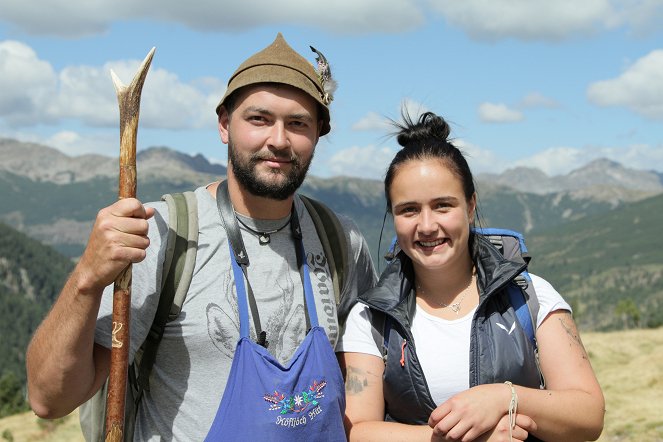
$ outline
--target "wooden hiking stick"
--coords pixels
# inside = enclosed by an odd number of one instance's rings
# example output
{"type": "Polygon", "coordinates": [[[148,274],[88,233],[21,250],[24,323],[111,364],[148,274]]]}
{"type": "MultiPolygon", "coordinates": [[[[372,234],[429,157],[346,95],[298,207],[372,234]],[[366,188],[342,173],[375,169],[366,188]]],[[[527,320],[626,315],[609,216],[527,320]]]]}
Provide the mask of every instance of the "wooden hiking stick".
{"type": "MultiPolygon", "coordinates": [[[[122,442],[124,434],[125,395],[126,397],[129,346],[129,328],[131,296],[132,267],[130,263],[117,277],[114,284],[112,321],[113,325],[110,370],[106,408],[106,442],[122,442]]],[[[111,69],[111,75],[118,99],[120,115],[120,158],[119,181],[119,198],[134,198],[136,194],[136,143],[141,91],[156,48],[152,48],[136,73],[130,85],[125,86],[111,69]]]]}

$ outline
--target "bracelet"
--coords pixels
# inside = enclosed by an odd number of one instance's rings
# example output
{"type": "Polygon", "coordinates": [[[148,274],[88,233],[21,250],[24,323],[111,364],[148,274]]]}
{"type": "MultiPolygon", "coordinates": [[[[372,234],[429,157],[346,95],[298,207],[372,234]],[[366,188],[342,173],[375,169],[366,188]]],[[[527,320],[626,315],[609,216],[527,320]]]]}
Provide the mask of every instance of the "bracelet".
{"type": "Polygon", "coordinates": [[[518,403],[518,398],[515,389],[511,381],[505,381],[504,383],[510,387],[511,391],[511,397],[508,410],[509,420],[509,426],[510,440],[512,440],[512,431],[516,425],[516,421],[515,423],[516,418],[518,403]]]}

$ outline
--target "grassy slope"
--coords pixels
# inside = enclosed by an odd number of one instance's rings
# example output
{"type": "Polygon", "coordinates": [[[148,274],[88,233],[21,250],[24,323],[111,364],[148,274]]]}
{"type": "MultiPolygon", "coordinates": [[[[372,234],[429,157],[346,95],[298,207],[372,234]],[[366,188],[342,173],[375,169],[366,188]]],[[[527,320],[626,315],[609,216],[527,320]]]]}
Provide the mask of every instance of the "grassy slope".
{"type": "Polygon", "coordinates": [[[604,431],[600,441],[627,441],[632,442],[663,441],[663,372],[663,328],[643,330],[633,330],[605,333],[586,333],[583,340],[606,397],[606,413],[604,431]]]}
{"type": "MultiPolygon", "coordinates": [[[[663,328],[644,330],[634,330],[605,333],[584,333],[583,340],[604,391],[606,399],[606,415],[604,432],[599,440],[605,442],[650,442],[663,441],[663,396],[663,328]]],[[[0,441],[5,430],[11,431],[15,441],[28,442],[34,441],[67,442],[83,441],[78,425],[78,414],[74,413],[50,430],[30,412],[5,418],[0,420],[0,441]]]]}

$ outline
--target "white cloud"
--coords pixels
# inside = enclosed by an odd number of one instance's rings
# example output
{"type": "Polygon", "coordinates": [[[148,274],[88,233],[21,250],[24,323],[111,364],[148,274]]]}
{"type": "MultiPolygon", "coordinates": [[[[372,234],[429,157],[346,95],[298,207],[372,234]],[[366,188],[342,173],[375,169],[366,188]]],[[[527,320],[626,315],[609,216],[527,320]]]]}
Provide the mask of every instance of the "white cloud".
{"type": "Polygon", "coordinates": [[[523,97],[519,104],[519,107],[526,108],[557,108],[560,106],[558,102],[551,98],[547,97],[542,94],[538,92],[533,92],[523,97]]]}
{"type": "Polygon", "coordinates": [[[516,161],[509,167],[522,166],[538,168],[550,176],[565,174],[579,168],[596,159],[605,158],[612,160],[630,168],[644,170],[655,170],[663,173],[663,144],[655,145],[635,144],[633,145],[616,147],[594,146],[588,146],[583,148],[565,147],[549,148],[530,157],[516,161]]]}
{"type": "Polygon", "coordinates": [[[599,106],[623,106],[634,112],[651,119],[663,121],[663,50],[659,49],[651,52],[638,60],[630,66],[618,78],[596,82],[590,85],[587,91],[589,101],[599,106]]]}
{"type": "Polygon", "coordinates": [[[550,176],[558,175],[567,173],[599,157],[590,156],[588,151],[570,147],[557,147],[544,150],[530,157],[518,160],[513,163],[510,167],[515,167],[519,166],[537,168],[541,170],[550,176]]]}
{"type": "Polygon", "coordinates": [[[461,139],[454,139],[453,144],[461,150],[467,161],[473,174],[476,175],[482,173],[498,173],[504,170],[510,165],[506,158],[498,156],[494,152],[465,141],[461,139]]]}
{"type": "MultiPolygon", "coordinates": [[[[66,119],[76,119],[89,126],[106,127],[117,126],[119,113],[116,97],[110,75],[111,68],[125,84],[130,83],[142,60],[108,62],[102,67],[81,65],[65,67],[57,74],[48,62],[39,59],[36,53],[27,45],[13,41],[2,41],[0,45],[0,91],[0,116],[9,127],[23,127],[54,123],[66,119]]],[[[191,85],[180,81],[177,75],[152,65],[148,72],[141,99],[140,126],[178,130],[215,126],[216,119],[213,110],[225,90],[225,85],[213,78],[197,79],[191,85]]]]}
{"type": "Polygon", "coordinates": [[[0,98],[0,118],[4,118],[8,125],[19,125],[29,123],[43,114],[42,106],[52,100],[58,77],[49,63],[39,59],[36,53],[28,46],[20,42],[8,40],[10,41],[0,41],[0,98]]]}
{"type": "MultiPolygon", "coordinates": [[[[90,1],[46,0],[38,2],[25,2],[21,0],[3,0],[3,12],[1,20],[6,22],[23,31],[30,33],[46,35],[57,35],[63,37],[77,37],[101,33],[108,29],[111,20],[118,18],[119,14],[124,8],[120,6],[113,7],[113,3],[109,1],[90,1]]],[[[117,0],[116,4],[122,3],[117,0]]]]}
{"type": "MultiPolygon", "coordinates": [[[[352,125],[352,129],[360,131],[369,130],[386,131],[388,132],[394,129],[391,119],[374,112],[370,112],[352,125]]],[[[397,110],[398,117],[392,118],[399,123],[401,120],[401,114],[403,113],[416,121],[418,116],[428,111],[428,108],[423,104],[409,98],[405,98],[402,102],[397,110]]]]}
{"type": "Polygon", "coordinates": [[[101,132],[95,132],[85,135],[71,131],[62,131],[56,133],[41,141],[42,144],[53,147],[70,156],[76,156],[89,153],[94,153],[113,157],[117,155],[119,142],[117,133],[101,132]]]}
{"type": "Polygon", "coordinates": [[[378,147],[372,145],[364,147],[360,147],[356,146],[336,152],[331,158],[328,163],[328,168],[332,175],[339,175],[378,179],[382,179],[391,161],[396,153],[395,149],[387,147],[378,147]]]}
{"type": "Polygon", "coordinates": [[[438,0],[430,2],[446,19],[448,23],[460,27],[473,38],[479,40],[493,40],[507,38],[514,38],[524,40],[537,40],[560,41],[575,35],[590,35],[600,30],[612,27],[619,23],[619,19],[609,0],[554,0],[530,0],[526,1],[512,0],[438,0]]]}
{"type": "Polygon", "coordinates": [[[196,30],[227,32],[268,25],[287,23],[309,26],[314,24],[319,28],[341,33],[396,32],[407,30],[423,24],[425,15],[418,0],[391,0],[387,2],[380,0],[339,0],[323,2],[303,2],[299,0],[285,0],[277,2],[265,2],[261,0],[225,0],[197,2],[194,7],[179,0],[144,0],[140,1],[126,0],[49,0],[37,2],[26,2],[22,0],[4,0],[2,19],[28,33],[74,37],[101,33],[107,30],[113,21],[144,19],[155,21],[178,23],[196,30]]]}
{"type": "Polygon", "coordinates": [[[27,132],[19,130],[14,130],[3,127],[0,130],[0,138],[8,138],[18,140],[22,142],[40,144],[46,146],[55,148],[67,155],[72,156],[76,156],[84,154],[98,154],[113,157],[117,157],[119,149],[119,134],[117,129],[111,130],[96,130],[89,133],[84,133],[67,130],[60,131],[48,134],[39,134],[35,132],[27,132]]]}
{"type": "Polygon", "coordinates": [[[352,130],[363,131],[371,131],[375,130],[382,131],[389,128],[390,126],[389,120],[385,117],[374,112],[370,112],[358,121],[351,126],[352,130]]]}
{"type": "Polygon", "coordinates": [[[478,111],[481,121],[489,123],[509,123],[522,121],[525,118],[522,112],[508,108],[505,104],[500,103],[498,104],[488,102],[480,104],[478,111]]]}
{"type": "Polygon", "coordinates": [[[663,3],[659,0],[629,0],[627,1],[616,2],[619,6],[622,21],[629,24],[634,34],[641,36],[660,31],[663,20],[663,3]]]}
{"type": "Polygon", "coordinates": [[[589,35],[627,25],[634,34],[644,34],[659,31],[663,13],[663,6],[659,0],[464,0],[388,0],[339,0],[323,2],[305,2],[301,0],[284,0],[276,2],[265,2],[261,0],[209,0],[196,2],[195,7],[179,0],[45,0],[39,1],[3,0],[0,20],[22,32],[71,38],[106,33],[114,21],[149,20],[155,22],[176,23],[198,31],[232,32],[283,23],[308,26],[342,34],[357,34],[375,32],[402,32],[419,27],[441,15],[450,24],[460,28],[473,38],[480,40],[510,39],[558,41],[577,36],[589,35]]]}

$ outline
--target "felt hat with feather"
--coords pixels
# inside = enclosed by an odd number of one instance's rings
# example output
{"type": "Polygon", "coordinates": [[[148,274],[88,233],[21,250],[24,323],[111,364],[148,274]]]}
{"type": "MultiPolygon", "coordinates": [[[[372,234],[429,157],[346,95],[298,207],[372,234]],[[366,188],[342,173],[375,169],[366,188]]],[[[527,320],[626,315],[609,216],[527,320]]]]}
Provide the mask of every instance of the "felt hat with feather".
{"type": "Polygon", "coordinates": [[[217,115],[228,98],[239,89],[246,86],[263,83],[280,83],[295,87],[305,92],[319,103],[320,117],[323,122],[320,135],[326,135],[330,130],[330,121],[329,104],[333,98],[331,86],[336,84],[331,78],[331,73],[328,62],[324,56],[312,47],[311,48],[317,55],[318,70],[287,43],[282,34],[278,33],[274,41],[267,47],[253,55],[243,62],[229,79],[226,92],[216,108],[217,115]]]}

